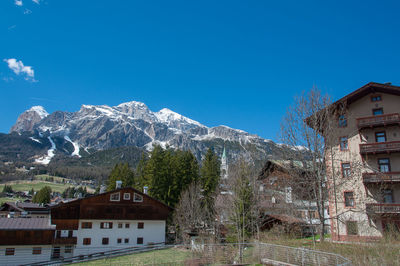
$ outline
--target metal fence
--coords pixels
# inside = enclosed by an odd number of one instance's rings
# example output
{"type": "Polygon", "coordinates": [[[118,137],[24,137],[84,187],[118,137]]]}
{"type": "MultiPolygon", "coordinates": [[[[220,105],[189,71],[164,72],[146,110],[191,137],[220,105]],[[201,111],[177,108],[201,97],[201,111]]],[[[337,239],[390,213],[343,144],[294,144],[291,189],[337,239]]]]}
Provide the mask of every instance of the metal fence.
{"type": "Polygon", "coordinates": [[[102,252],[95,252],[88,254],[68,258],[64,258],[47,261],[30,261],[28,256],[25,265],[63,265],[77,263],[96,265],[116,265],[120,266],[129,265],[133,266],[140,265],[178,266],[183,265],[187,266],[208,265],[252,265],[256,264],[271,265],[289,265],[314,266],[331,265],[344,266],[351,265],[351,261],[337,254],[323,252],[302,248],[297,248],[279,245],[264,243],[237,243],[233,244],[201,244],[189,246],[181,245],[159,245],[127,248],[102,252]],[[135,254],[146,252],[147,260],[141,260],[135,254]],[[155,250],[165,250],[163,254],[169,254],[170,256],[161,255],[155,250]],[[184,258],[178,256],[178,254],[184,254],[184,258]]]}

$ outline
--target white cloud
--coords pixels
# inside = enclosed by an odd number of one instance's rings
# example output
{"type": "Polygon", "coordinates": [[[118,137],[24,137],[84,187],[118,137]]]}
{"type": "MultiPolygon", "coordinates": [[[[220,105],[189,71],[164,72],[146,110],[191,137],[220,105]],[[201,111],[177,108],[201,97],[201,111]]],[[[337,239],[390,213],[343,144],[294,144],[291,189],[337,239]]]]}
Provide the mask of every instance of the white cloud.
{"type": "Polygon", "coordinates": [[[23,13],[24,14],[28,15],[32,13],[33,12],[29,9],[25,9],[23,13]]]}
{"type": "Polygon", "coordinates": [[[20,6],[24,5],[23,4],[22,0],[15,0],[14,4],[15,2],[15,5],[20,6]]]}
{"type": "Polygon", "coordinates": [[[32,0],[34,3],[39,4],[40,2],[40,0],[32,0]]]}
{"type": "Polygon", "coordinates": [[[3,61],[7,63],[9,68],[17,75],[23,75],[26,80],[35,81],[34,76],[34,71],[31,66],[25,66],[21,60],[19,60],[19,61],[13,58],[9,58],[11,59],[4,59],[3,61]]]}

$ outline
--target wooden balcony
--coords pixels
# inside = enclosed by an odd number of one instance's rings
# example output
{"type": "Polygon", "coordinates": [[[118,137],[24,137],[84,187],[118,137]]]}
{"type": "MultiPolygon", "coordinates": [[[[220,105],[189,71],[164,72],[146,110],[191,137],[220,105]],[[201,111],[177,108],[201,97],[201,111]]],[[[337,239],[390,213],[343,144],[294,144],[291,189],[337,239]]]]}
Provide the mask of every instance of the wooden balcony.
{"type": "Polygon", "coordinates": [[[393,141],[391,142],[382,142],[376,143],[360,144],[360,154],[364,155],[369,154],[374,154],[389,153],[400,152],[400,141],[393,141]]]}
{"type": "Polygon", "coordinates": [[[357,123],[358,129],[369,128],[384,126],[395,125],[400,125],[400,114],[398,113],[391,113],[393,114],[388,114],[372,116],[368,117],[357,118],[357,123]]]}
{"type": "Polygon", "coordinates": [[[374,203],[370,204],[366,204],[366,209],[367,213],[374,214],[400,214],[400,204],[398,203],[374,203]]]}
{"type": "Polygon", "coordinates": [[[396,183],[400,182],[400,172],[389,172],[385,173],[375,172],[373,173],[364,173],[363,176],[363,180],[364,184],[379,183],[396,183]]]}
{"type": "Polygon", "coordinates": [[[77,244],[77,237],[65,237],[63,238],[55,238],[54,240],[54,244],[69,244],[74,245],[72,244],[77,244]]]}

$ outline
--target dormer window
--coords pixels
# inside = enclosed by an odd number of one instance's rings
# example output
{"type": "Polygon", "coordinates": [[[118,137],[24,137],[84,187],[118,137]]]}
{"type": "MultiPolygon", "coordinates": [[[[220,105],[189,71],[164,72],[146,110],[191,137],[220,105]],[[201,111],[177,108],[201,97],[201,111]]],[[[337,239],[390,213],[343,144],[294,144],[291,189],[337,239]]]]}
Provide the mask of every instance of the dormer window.
{"type": "Polygon", "coordinates": [[[120,201],[120,193],[118,192],[119,193],[114,193],[110,195],[110,201],[120,201]]]}
{"type": "Polygon", "coordinates": [[[134,192],[134,196],[133,201],[136,202],[143,202],[143,196],[139,194],[135,193],[134,192]]]}

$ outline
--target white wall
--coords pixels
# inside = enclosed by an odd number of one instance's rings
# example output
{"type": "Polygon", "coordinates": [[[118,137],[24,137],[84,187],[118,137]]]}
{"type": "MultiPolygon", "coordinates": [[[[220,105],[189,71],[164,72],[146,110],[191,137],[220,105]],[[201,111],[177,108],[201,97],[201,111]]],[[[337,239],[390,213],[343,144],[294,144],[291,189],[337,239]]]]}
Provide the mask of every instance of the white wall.
{"type": "Polygon", "coordinates": [[[49,261],[51,256],[51,252],[52,246],[50,245],[32,245],[34,246],[26,245],[21,245],[19,246],[0,246],[0,265],[11,265],[9,266],[16,265],[27,264],[37,262],[45,261],[49,261]],[[33,247],[42,247],[42,251],[41,254],[32,254],[33,247]],[[5,255],[6,248],[15,248],[15,252],[14,255],[5,255]]]}
{"type": "Polygon", "coordinates": [[[153,243],[158,243],[165,242],[165,228],[166,224],[164,220],[155,221],[145,220],[79,220],[79,228],[76,232],[77,242],[73,255],[75,256],[105,251],[113,249],[120,249],[137,246],[141,246],[153,243]],[[100,229],[100,222],[113,222],[113,229],[100,229]],[[92,229],[81,229],[82,222],[92,222],[92,229]],[[91,238],[91,245],[83,245],[83,238],[91,238]],[[109,240],[109,245],[103,245],[101,239],[108,236],[109,240]],[[136,245],[137,237],[143,237],[143,245],[136,245]],[[138,229],[138,222],[144,222],[144,229],[138,229]],[[122,239],[122,243],[118,245],[117,241],[118,237],[122,239]],[[123,223],[123,228],[118,228],[118,223],[123,223]],[[127,237],[129,239],[129,243],[125,244],[124,241],[127,237]],[[129,228],[125,228],[126,223],[130,224],[129,228]]]}

